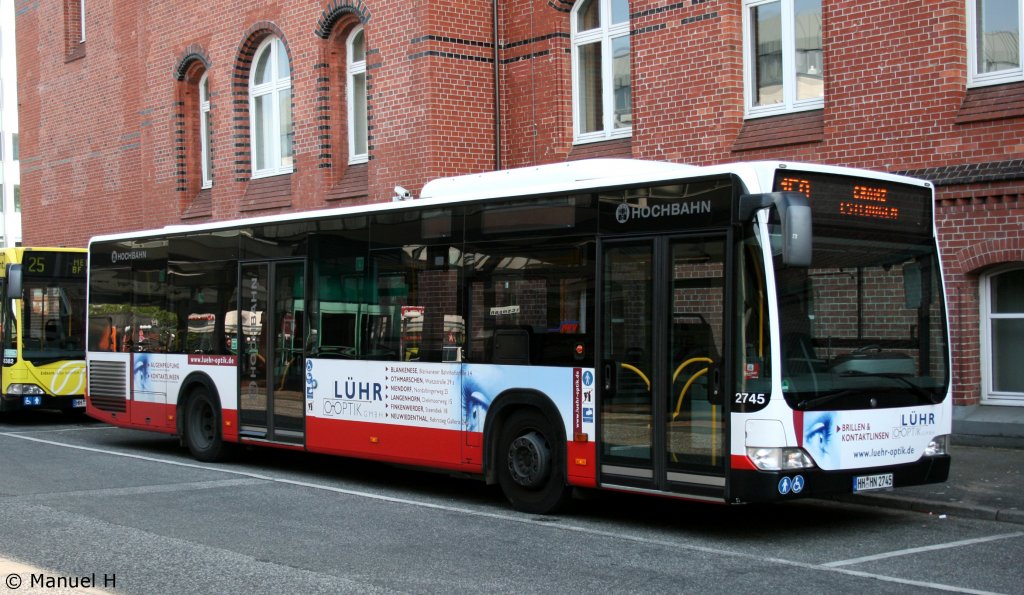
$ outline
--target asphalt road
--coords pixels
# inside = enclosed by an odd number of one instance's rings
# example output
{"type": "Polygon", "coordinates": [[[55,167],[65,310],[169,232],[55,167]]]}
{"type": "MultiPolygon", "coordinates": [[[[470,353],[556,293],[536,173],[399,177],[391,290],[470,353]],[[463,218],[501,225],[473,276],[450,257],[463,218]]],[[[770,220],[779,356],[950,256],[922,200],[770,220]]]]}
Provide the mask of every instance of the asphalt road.
{"type": "Polygon", "coordinates": [[[42,412],[0,420],[0,574],[17,576],[18,590],[0,582],[0,594],[32,592],[32,580],[95,578],[93,586],[123,593],[437,592],[498,593],[717,592],[741,593],[880,592],[979,592],[1024,593],[1019,571],[1024,557],[1024,530],[1018,525],[820,501],[760,506],[726,507],[605,493],[576,503],[567,513],[548,518],[511,511],[498,491],[477,481],[363,462],[265,449],[251,449],[227,465],[194,462],[172,437],[113,428],[85,420],[42,412]]]}

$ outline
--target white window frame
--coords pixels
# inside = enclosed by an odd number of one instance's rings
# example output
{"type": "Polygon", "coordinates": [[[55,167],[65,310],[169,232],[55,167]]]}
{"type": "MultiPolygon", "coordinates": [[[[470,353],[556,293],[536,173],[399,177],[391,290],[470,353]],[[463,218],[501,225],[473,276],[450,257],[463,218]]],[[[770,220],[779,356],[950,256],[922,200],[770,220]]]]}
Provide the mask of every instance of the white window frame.
{"type": "Polygon", "coordinates": [[[976,8],[977,0],[966,0],[967,32],[968,87],[979,87],[1024,81],[1024,2],[1017,0],[1018,6],[1018,60],[1022,64],[1016,68],[987,73],[978,73],[978,57],[980,49],[977,37],[978,14],[976,8]]]}
{"type": "MultiPolygon", "coordinates": [[[[291,173],[294,169],[294,146],[290,159],[286,162],[283,148],[280,141],[282,124],[281,120],[280,91],[292,89],[290,70],[287,77],[282,77],[278,71],[278,53],[286,50],[283,41],[274,36],[268,36],[258,47],[254,55],[249,76],[249,106],[252,179],[262,178],[291,173]],[[268,166],[262,169],[257,169],[257,141],[256,98],[270,95],[270,128],[267,132],[265,140],[267,144],[266,153],[268,166]],[[269,64],[271,71],[270,82],[255,85],[256,67],[263,53],[270,51],[269,64]]],[[[286,109],[291,110],[291,104],[286,109]]]]}
{"type": "MultiPolygon", "coordinates": [[[[368,121],[364,120],[360,122],[356,122],[355,97],[355,78],[360,74],[364,76],[364,90],[366,83],[366,37],[362,26],[357,26],[349,35],[346,41],[346,95],[348,134],[349,164],[366,163],[368,159],[369,140],[368,133],[368,121]],[[353,42],[359,33],[363,33],[364,60],[353,61],[353,42]],[[357,153],[357,135],[360,131],[363,134],[367,152],[357,153]]],[[[364,104],[368,101],[363,97],[364,104]]]]}
{"type": "Polygon", "coordinates": [[[200,79],[198,84],[199,92],[199,117],[200,139],[200,154],[202,178],[201,188],[206,189],[213,186],[210,156],[211,147],[210,146],[211,140],[208,133],[210,113],[210,98],[208,92],[208,72],[204,72],[200,79]]]}
{"type": "Polygon", "coordinates": [[[794,0],[743,0],[743,50],[745,118],[750,119],[820,109],[824,109],[824,96],[810,99],[796,100],[797,83],[795,62],[796,46],[795,13],[794,0]],[[751,16],[754,8],[780,2],[781,10],[781,30],[783,81],[783,101],[777,104],[761,106],[756,105],[755,56],[753,45],[754,39],[753,20],[751,16]]]}
{"type": "MultiPolygon", "coordinates": [[[[612,47],[615,39],[630,36],[630,21],[627,17],[626,22],[612,24],[612,7],[611,0],[593,0],[599,3],[601,27],[582,32],[578,32],[578,12],[585,2],[578,0],[570,13],[572,44],[571,42],[573,127],[574,145],[617,138],[631,137],[632,133],[632,126],[615,128],[614,68],[612,47]],[[603,119],[601,131],[582,133],[581,122],[582,112],[579,93],[579,84],[582,74],[579,70],[579,47],[599,42],[601,46],[603,119]]],[[[630,52],[632,52],[632,40],[630,40],[630,52]]],[[[632,70],[630,85],[632,89],[632,70]]]]}
{"type": "Polygon", "coordinates": [[[982,382],[982,391],[981,399],[982,403],[992,405],[1003,405],[1024,406],[1024,393],[1008,392],[996,392],[993,387],[994,382],[992,366],[994,361],[992,339],[992,321],[1002,319],[1024,319],[1024,313],[1014,313],[996,314],[991,312],[991,282],[994,277],[1024,268],[1020,265],[1013,265],[998,268],[980,277],[979,290],[980,320],[980,359],[982,382]]]}
{"type": "Polygon", "coordinates": [[[79,8],[80,12],[80,37],[79,42],[83,44],[86,40],[86,26],[85,22],[86,10],[86,0],[80,0],[80,4],[79,8]]]}

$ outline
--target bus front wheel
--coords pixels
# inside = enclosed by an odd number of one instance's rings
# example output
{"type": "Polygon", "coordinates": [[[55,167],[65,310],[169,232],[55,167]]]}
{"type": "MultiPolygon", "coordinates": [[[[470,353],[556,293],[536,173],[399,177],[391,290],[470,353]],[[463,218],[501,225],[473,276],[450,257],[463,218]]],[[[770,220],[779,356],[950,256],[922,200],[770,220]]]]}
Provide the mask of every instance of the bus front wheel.
{"type": "Polygon", "coordinates": [[[522,512],[537,514],[547,514],[555,512],[567,502],[571,492],[565,481],[564,467],[561,463],[558,448],[564,448],[547,418],[536,410],[523,410],[513,414],[503,426],[498,445],[496,462],[499,482],[504,493],[514,508],[522,512]]]}
{"type": "Polygon", "coordinates": [[[227,455],[227,448],[222,439],[220,428],[220,414],[207,388],[196,388],[191,394],[186,406],[184,424],[185,442],[192,456],[198,460],[206,462],[214,462],[224,460],[227,455]]]}

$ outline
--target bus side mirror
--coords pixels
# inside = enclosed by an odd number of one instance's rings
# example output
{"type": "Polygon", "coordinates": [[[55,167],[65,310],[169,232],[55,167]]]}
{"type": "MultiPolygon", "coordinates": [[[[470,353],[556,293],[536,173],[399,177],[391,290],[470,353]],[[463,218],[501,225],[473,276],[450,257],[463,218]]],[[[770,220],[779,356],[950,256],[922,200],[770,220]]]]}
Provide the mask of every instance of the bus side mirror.
{"type": "Polygon", "coordinates": [[[783,248],[783,263],[790,266],[805,267],[810,266],[812,254],[812,230],[811,211],[806,196],[797,192],[775,192],[759,194],[747,194],[740,197],[738,214],[741,222],[750,221],[758,210],[773,206],[778,210],[781,220],[783,248]]]}
{"type": "Polygon", "coordinates": [[[7,279],[6,292],[7,299],[20,299],[22,296],[22,265],[18,264],[7,265],[6,274],[7,279]]]}

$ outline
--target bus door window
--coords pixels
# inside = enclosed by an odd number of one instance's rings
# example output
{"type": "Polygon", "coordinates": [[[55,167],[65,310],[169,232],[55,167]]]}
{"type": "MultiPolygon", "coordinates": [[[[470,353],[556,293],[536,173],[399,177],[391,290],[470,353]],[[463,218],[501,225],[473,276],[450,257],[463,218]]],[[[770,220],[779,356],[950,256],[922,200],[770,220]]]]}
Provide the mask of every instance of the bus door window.
{"type": "Polygon", "coordinates": [[[671,312],[672,327],[669,352],[671,374],[668,401],[666,446],[669,467],[685,465],[689,469],[706,468],[710,470],[720,467],[723,460],[722,439],[723,435],[722,401],[717,376],[720,372],[723,341],[725,292],[725,259],[724,244],[721,240],[686,239],[673,241],[671,245],[671,312]]]}

